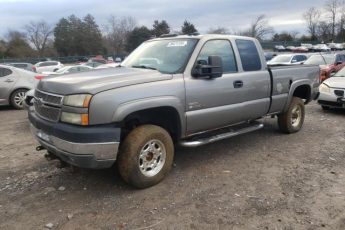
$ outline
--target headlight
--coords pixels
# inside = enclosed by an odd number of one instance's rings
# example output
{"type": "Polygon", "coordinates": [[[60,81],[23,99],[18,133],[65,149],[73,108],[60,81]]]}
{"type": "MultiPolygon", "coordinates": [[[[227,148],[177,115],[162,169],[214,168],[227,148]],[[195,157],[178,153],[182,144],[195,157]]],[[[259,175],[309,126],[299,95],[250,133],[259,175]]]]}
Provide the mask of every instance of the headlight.
{"type": "Polygon", "coordinates": [[[75,95],[65,96],[63,100],[63,104],[67,106],[80,107],[84,108],[88,108],[89,105],[91,100],[92,95],[86,94],[79,94],[75,95]]]}
{"type": "Polygon", "coordinates": [[[321,84],[319,87],[319,91],[322,93],[330,93],[330,87],[325,84],[321,84]]]}
{"type": "Polygon", "coordinates": [[[88,125],[89,123],[89,119],[88,114],[81,114],[65,112],[62,112],[61,115],[61,121],[64,122],[73,124],[82,125],[88,125]]]}

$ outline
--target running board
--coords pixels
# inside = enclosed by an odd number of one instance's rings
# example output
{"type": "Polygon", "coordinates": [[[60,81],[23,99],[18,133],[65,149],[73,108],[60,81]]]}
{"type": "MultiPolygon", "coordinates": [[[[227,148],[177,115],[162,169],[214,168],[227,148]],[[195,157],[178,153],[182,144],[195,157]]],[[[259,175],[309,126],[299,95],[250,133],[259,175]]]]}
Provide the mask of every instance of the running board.
{"type": "Polygon", "coordinates": [[[242,125],[238,128],[234,127],[230,127],[224,130],[228,131],[226,132],[219,133],[219,131],[221,131],[225,129],[219,130],[218,129],[218,133],[210,136],[208,137],[194,137],[194,138],[181,141],[179,144],[184,147],[196,147],[212,143],[218,141],[222,140],[236,136],[254,131],[258,130],[263,128],[265,126],[261,123],[257,122],[252,122],[252,123],[244,125],[242,125]]]}

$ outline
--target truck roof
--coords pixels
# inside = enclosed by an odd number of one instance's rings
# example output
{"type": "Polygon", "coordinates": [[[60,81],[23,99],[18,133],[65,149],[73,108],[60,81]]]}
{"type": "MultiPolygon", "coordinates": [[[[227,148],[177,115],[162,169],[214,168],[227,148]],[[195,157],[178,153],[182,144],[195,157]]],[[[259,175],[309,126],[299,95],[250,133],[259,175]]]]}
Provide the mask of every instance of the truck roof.
{"type": "Polygon", "coordinates": [[[179,39],[200,39],[198,40],[205,39],[207,40],[212,39],[232,39],[230,38],[237,39],[256,40],[255,38],[243,36],[222,34],[213,34],[195,35],[178,35],[170,34],[172,35],[167,35],[163,37],[154,38],[148,41],[160,40],[164,40],[179,39]]]}

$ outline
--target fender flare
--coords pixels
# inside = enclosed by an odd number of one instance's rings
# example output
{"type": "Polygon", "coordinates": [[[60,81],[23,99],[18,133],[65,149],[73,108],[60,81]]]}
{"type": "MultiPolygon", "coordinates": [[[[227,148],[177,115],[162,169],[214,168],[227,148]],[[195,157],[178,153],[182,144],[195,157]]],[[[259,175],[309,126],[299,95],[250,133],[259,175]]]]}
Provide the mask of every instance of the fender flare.
{"type": "Polygon", "coordinates": [[[127,116],[135,112],[141,111],[143,110],[156,108],[163,107],[169,107],[174,108],[177,112],[179,116],[181,124],[181,136],[184,136],[184,134],[186,127],[186,121],[184,107],[182,102],[177,98],[173,96],[165,96],[161,97],[153,97],[135,100],[124,103],[119,105],[114,112],[112,119],[113,122],[120,122],[124,120],[127,116]]]}
{"type": "Polygon", "coordinates": [[[312,95],[311,94],[312,88],[310,80],[302,79],[303,80],[299,80],[292,82],[292,84],[290,86],[288,97],[287,101],[284,107],[284,111],[285,113],[288,109],[290,104],[293,97],[293,95],[296,89],[300,86],[306,85],[307,86],[310,88],[310,95],[308,96],[307,103],[310,101],[312,95]]]}

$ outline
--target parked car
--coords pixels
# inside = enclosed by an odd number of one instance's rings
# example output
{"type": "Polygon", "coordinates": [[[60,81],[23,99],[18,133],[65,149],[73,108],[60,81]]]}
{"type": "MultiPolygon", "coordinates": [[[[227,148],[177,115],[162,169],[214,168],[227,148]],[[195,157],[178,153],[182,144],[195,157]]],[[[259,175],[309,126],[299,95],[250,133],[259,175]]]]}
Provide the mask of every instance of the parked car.
{"type": "Polygon", "coordinates": [[[17,109],[23,109],[23,103],[26,92],[36,86],[39,80],[34,78],[36,74],[34,72],[25,70],[11,66],[4,65],[0,65],[0,105],[10,105],[17,109]]]}
{"type": "Polygon", "coordinates": [[[326,45],[333,51],[340,51],[344,49],[343,44],[337,43],[330,43],[326,45]]]}
{"type": "Polygon", "coordinates": [[[304,64],[309,65],[319,65],[320,67],[320,80],[321,82],[325,80],[333,75],[345,66],[345,55],[343,54],[314,54],[309,57],[304,63],[304,64]]]}
{"type": "Polygon", "coordinates": [[[103,65],[103,64],[99,62],[95,62],[89,61],[91,62],[87,62],[80,65],[86,66],[90,66],[89,67],[95,68],[101,65],[103,65]]]}
{"type": "Polygon", "coordinates": [[[324,110],[327,110],[331,108],[345,108],[345,68],[343,68],[333,76],[327,79],[320,85],[319,90],[320,94],[317,100],[324,110]]]}
{"type": "Polygon", "coordinates": [[[121,176],[128,183],[139,188],[145,188],[159,183],[168,173],[172,167],[174,155],[174,143],[187,147],[195,147],[221,140],[263,128],[263,124],[257,119],[267,116],[278,116],[278,125],[283,133],[297,133],[302,127],[305,115],[305,105],[316,97],[319,84],[319,66],[267,67],[263,51],[258,40],[248,37],[224,35],[182,36],[173,35],[169,37],[153,39],[145,42],[129,55],[119,68],[105,69],[42,79],[35,91],[34,110],[29,110],[29,118],[32,131],[40,145],[37,149],[47,148],[50,157],[54,157],[73,165],[88,168],[110,168],[116,161],[121,176]]]}
{"type": "Polygon", "coordinates": [[[304,61],[307,60],[307,55],[303,54],[280,54],[282,55],[278,55],[272,59],[268,62],[266,63],[269,65],[290,65],[303,64],[304,61]]]}
{"type": "Polygon", "coordinates": [[[294,46],[287,46],[286,49],[286,51],[288,51],[292,52],[297,48],[294,46]]]}
{"type": "Polygon", "coordinates": [[[277,45],[274,47],[274,51],[278,52],[282,52],[286,51],[285,47],[281,45],[277,45]]]}
{"type": "Polygon", "coordinates": [[[47,72],[46,71],[52,72],[56,71],[64,66],[63,64],[57,61],[43,61],[45,62],[40,62],[35,64],[36,69],[37,73],[47,72]]]}
{"type": "Polygon", "coordinates": [[[277,54],[272,52],[264,52],[264,54],[266,61],[270,61],[271,60],[276,56],[277,56],[277,54]]]}
{"type": "Polygon", "coordinates": [[[304,53],[309,52],[309,49],[307,47],[301,46],[299,47],[295,47],[293,51],[293,52],[298,53],[304,53]]]}
{"type": "Polygon", "coordinates": [[[24,69],[28,71],[37,72],[36,69],[36,67],[30,63],[6,63],[6,65],[15,66],[13,67],[24,69]]]}
{"type": "Polygon", "coordinates": [[[109,64],[105,64],[97,66],[95,69],[99,69],[112,68],[120,66],[121,63],[107,63],[109,64]]]}
{"type": "Polygon", "coordinates": [[[104,56],[98,55],[94,57],[92,57],[87,61],[90,62],[98,62],[102,64],[107,64],[108,62],[107,60],[102,57],[104,56]]]}
{"type": "Polygon", "coordinates": [[[74,66],[67,66],[63,67],[58,70],[54,72],[42,72],[43,75],[60,75],[69,73],[73,73],[89,71],[93,69],[94,68],[84,65],[78,65],[74,66]]]}
{"type": "Polygon", "coordinates": [[[330,49],[326,44],[319,44],[314,46],[313,46],[312,50],[315,52],[329,52],[331,51],[331,47],[330,49]]]}

